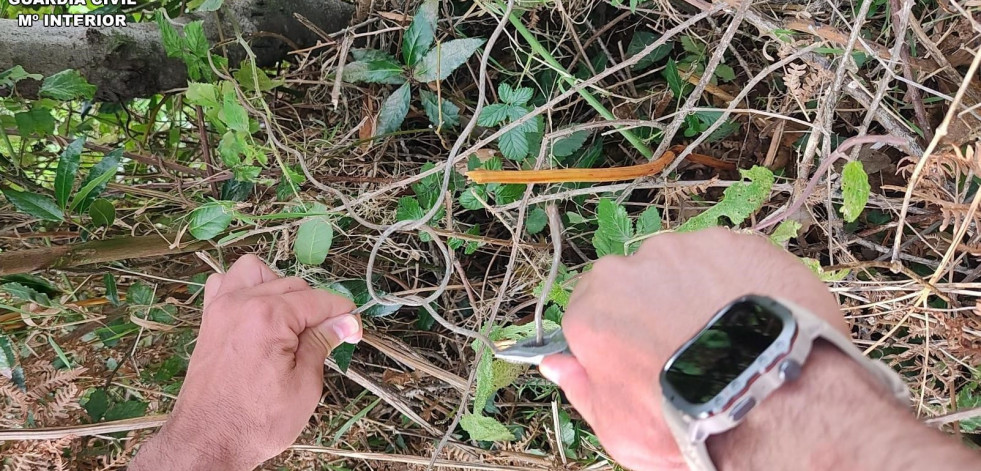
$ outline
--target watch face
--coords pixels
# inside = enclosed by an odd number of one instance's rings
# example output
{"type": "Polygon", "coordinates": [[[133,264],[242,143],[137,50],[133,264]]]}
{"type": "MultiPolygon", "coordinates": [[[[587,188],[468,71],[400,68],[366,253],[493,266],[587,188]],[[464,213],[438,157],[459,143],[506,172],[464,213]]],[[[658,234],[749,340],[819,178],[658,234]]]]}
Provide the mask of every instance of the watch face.
{"type": "Polygon", "coordinates": [[[738,377],[749,369],[756,361],[777,339],[785,329],[788,317],[775,309],[773,302],[759,302],[761,298],[770,301],[766,298],[746,297],[735,302],[722,311],[694,338],[672,357],[662,375],[662,381],[677,395],[693,406],[706,405],[738,377]]]}

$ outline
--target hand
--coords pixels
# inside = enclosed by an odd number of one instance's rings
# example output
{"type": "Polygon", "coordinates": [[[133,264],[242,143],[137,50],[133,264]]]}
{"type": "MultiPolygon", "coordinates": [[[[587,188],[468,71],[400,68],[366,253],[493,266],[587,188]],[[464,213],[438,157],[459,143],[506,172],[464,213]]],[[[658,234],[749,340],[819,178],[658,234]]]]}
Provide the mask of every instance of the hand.
{"type": "Polygon", "coordinates": [[[725,229],[713,229],[690,234],[668,233],[652,237],[631,257],[604,257],[580,280],[573,293],[563,321],[563,329],[574,356],[550,356],[541,365],[541,373],[561,386],[570,401],[591,425],[603,445],[620,464],[631,469],[687,469],[672,436],[662,418],[659,373],[669,356],[702,328],[715,312],[739,296],[755,294],[784,298],[810,310],[847,333],[847,328],[834,297],[801,261],[759,236],[738,234],[725,229]]]}
{"type": "Polygon", "coordinates": [[[313,289],[301,278],[280,278],[254,255],[246,255],[238,260],[226,274],[213,274],[207,281],[204,294],[204,312],[198,341],[191,357],[186,377],[172,414],[157,436],[143,447],[131,466],[131,470],[251,469],[280,453],[293,443],[309,420],[322,395],[324,359],[331,350],[343,342],[358,342],[362,334],[360,319],[348,313],[356,307],[348,299],[325,291],[313,289]]]}

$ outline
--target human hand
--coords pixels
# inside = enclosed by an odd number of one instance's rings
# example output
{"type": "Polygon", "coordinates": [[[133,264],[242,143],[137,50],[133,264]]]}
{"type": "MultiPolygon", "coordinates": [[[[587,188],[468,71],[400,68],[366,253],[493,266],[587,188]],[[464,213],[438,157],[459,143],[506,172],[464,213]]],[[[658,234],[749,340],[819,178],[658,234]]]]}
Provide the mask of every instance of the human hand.
{"type": "Polygon", "coordinates": [[[606,256],[595,263],[593,269],[582,277],[574,291],[561,326],[574,356],[561,355],[548,356],[539,367],[543,375],[560,385],[573,405],[591,425],[602,444],[621,465],[633,469],[688,469],[662,417],[659,372],[671,354],[701,329],[716,311],[741,295],[756,294],[786,299],[808,309],[847,334],[847,328],[834,297],[804,264],[763,237],[741,234],[722,229],[712,229],[694,233],[667,233],[652,237],[631,257],[606,256]]]}
{"type": "Polygon", "coordinates": [[[197,344],[191,357],[186,377],[172,414],[157,436],[143,447],[129,469],[136,470],[251,469],[280,453],[292,444],[307,423],[320,399],[323,385],[323,363],[330,351],[343,342],[356,343],[362,338],[360,318],[349,314],[356,306],[346,298],[321,290],[313,289],[300,278],[280,278],[254,255],[246,255],[235,262],[226,274],[214,274],[207,279],[204,295],[204,312],[197,344]]]}

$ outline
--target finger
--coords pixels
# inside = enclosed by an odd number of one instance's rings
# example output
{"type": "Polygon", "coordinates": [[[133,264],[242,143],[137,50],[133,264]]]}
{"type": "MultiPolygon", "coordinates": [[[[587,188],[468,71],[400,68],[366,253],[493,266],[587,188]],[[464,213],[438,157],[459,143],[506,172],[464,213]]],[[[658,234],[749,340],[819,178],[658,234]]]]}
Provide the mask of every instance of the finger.
{"type": "Polygon", "coordinates": [[[224,294],[243,289],[255,287],[261,284],[275,280],[279,278],[263,261],[253,254],[247,254],[237,260],[227,272],[223,278],[221,288],[218,294],[224,294]]]}
{"type": "Polygon", "coordinates": [[[357,307],[351,301],[344,297],[324,290],[316,289],[308,289],[282,294],[274,298],[276,303],[286,308],[281,310],[283,320],[297,337],[309,328],[320,324],[330,318],[349,313],[357,307]]]}
{"type": "Polygon", "coordinates": [[[208,277],[204,287],[203,302],[206,308],[216,296],[220,289],[224,275],[225,274],[215,273],[208,277]]]}
{"type": "Polygon", "coordinates": [[[560,386],[566,396],[587,422],[592,422],[593,416],[589,378],[584,368],[574,356],[565,354],[558,354],[545,357],[539,366],[539,370],[544,377],[560,386]]]}
{"type": "Polygon", "coordinates": [[[297,277],[286,277],[267,282],[254,287],[247,290],[245,294],[249,296],[273,296],[285,294],[297,291],[308,290],[312,289],[308,283],[304,279],[297,277]]]}
{"type": "Polygon", "coordinates": [[[329,353],[342,343],[357,343],[362,338],[362,326],[358,316],[347,314],[332,317],[319,324],[310,327],[300,334],[296,355],[296,365],[301,371],[308,370],[319,371],[323,366],[324,361],[329,353]]]}

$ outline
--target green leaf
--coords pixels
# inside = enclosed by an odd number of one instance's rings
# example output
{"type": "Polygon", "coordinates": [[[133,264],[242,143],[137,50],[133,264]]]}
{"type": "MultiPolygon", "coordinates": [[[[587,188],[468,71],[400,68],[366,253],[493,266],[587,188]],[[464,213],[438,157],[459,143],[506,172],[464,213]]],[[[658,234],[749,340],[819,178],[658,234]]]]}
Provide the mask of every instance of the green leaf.
{"type": "Polygon", "coordinates": [[[656,206],[650,206],[643,211],[636,221],[636,228],[635,235],[640,236],[654,234],[662,229],[661,216],[656,206]]]}
{"type": "Polygon", "coordinates": [[[775,230],[771,234],[769,238],[774,244],[782,246],[786,245],[790,239],[798,236],[798,232],[803,225],[798,221],[792,220],[785,220],[779,224],[775,230]]]}
{"type": "Polygon", "coordinates": [[[204,0],[201,4],[195,11],[199,13],[204,12],[211,12],[216,11],[220,9],[222,5],[224,0],[204,0]]]}
{"type": "Polygon", "coordinates": [[[706,48],[704,44],[695,41],[695,39],[690,35],[683,35],[681,39],[682,46],[685,51],[693,55],[700,56],[705,56],[706,48]]]}
{"type": "Polygon", "coordinates": [[[183,58],[183,43],[176,30],[167,17],[163,10],[158,10],[155,20],[162,37],[163,46],[168,57],[179,58],[183,58]]]}
{"type": "Polygon", "coordinates": [[[118,403],[109,408],[105,413],[103,417],[105,421],[111,421],[127,419],[139,417],[145,415],[147,408],[147,403],[136,400],[130,400],[124,402],[118,403]]]}
{"type": "Polygon", "coordinates": [[[548,218],[545,210],[539,207],[536,207],[529,211],[525,223],[525,228],[529,234],[536,234],[542,231],[547,226],[548,218]]]}
{"type": "Polygon", "coordinates": [[[105,155],[102,160],[92,167],[91,167],[87,176],[82,182],[80,190],[76,194],[71,205],[72,210],[85,211],[95,198],[102,193],[105,189],[109,180],[115,175],[119,168],[120,160],[123,155],[123,149],[120,148],[112,151],[105,155]],[[100,180],[101,182],[92,183],[96,180],[100,180]],[[87,193],[82,195],[83,191],[87,193]]]}
{"type": "Polygon", "coordinates": [[[397,131],[401,126],[408,112],[410,104],[410,87],[409,83],[405,83],[389,96],[384,102],[381,107],[375,132],[376,136],[382,135],[397,131]]]}
{"type": "Polygon", "coordinates": [[[416,198],[408,196],[400,197],[396,212],[396,217],[398,221],[415,220],[421,219],[425,214],[425,213],[421,207],[419,202],[416,198]]]}
{"type": "Polygon", "coordinates": [[[467,61],[472,54],[486,41],[480,38],[468,38],[448,41],[437,45],[424,56],[415,66],[413,70],[413,77],[420,82],[429,82],[443,80],[457,68],[467,61]]]}
{"type": "MultiPolygon", "coordinates": [[[[634,34],[627,48],[626,53],[627,57],[633,57],[658,40],[661,35],[645,30],[638,30],[634,34]]],[[[665,58],[671,51],[674,45],[673,41],[669,41],[656,48],[631,68],[633,70],[639,70],[644,69],[665,58]]]]}
{"type": "Polygon", "coordinates": [[[60,208],[64,209],[73,188],[74,180],[79,168],[80,155],[82,151],[85,141],[85,137],[80,137],[75,140],[65,147],[59,157],[59,162],[56,171],[54,186],[56,200],[60,208]]]}
{"type": "Polygon", "coordinates": [[[2,192],[8,201],[17,209],[21,212],[43,220],[56,221],[60,221],[65,217],[62,211],[54,200],[46,196],[29,192],[23,192],[10,189],[3,189],[2,192]]]}
{"type": "Polygon", "coordinates": [[[735,74],[733,68],[725,64],[718,64],[718,65],[714,73],[715,77],[724,82],[730,82],[736,79],[735,74]]]}
{"type": "Polygon", "coordinates": [[[88,213],[94,225],[98,227],[108,227],[112,225],[115,219],[115,209],[113,204],[109,201],[103,198],[98,198],[92,202],[88,210],[88,213]]]}
{"type": "Polygon", "coordinates": [[[88,82],[75,69],[68,69],[45,78],[40,88],[39,95],[41,96],[63,101],[74,100],[82,98],[90,100],[94,97],[96,91],[96,87],[88,82]]]}
{"type": "Polygon", "coordinates": [[[842,186],[843,204],[841,207],[842,214],[846,222],[851,222],[855,221],[864,209],[869,198],[871,188],[868,180],[868,176],[864,170],[862,162],[855,160],[847,163],[844,167],[842,173],[842,186]]]}
{"type": "Polygon", "coordinates": [[[17,387],[24,391],[25,389],[25,379],[22,368],[18,363],[18,357],[15,343],[7,336],[0,333],[0,375],[13,381],[17,387]]]}
{"type": "MultiPolygon", "coordinates": [[[[723,116],[721,111],[698,111],[693,114],[688,116],[697,120],[699,128],[696,133],[701,133],[723,116]]],[[[736,122],[732,120],[727,120],[708,137],[704,142],[708,143],[717,142],[730,135],[736,132],[740,129],[740,125],[736,122]]]]}
{"type": "Polygon", "coordinates": [[[145,283],[137,281],[132,284],[127,290],[127,302],[132,305],[137,306],[149,306],[155,303],[154,294],[154,288],[145,283]]]}
{"type": "Polygon", "coordinates": [[[460,425],[467,432],[472,440],[487,441],[513,441],[515,438],[512,432],[506,427],[494,418],[470,413],[461,416],[460,425]]]}
{"type": "MultiPolygon", "coordinates": [[[[186,24],[183,29],[184,39],[184,44],[193,56],[195,58],[206,62],[209,52],[210,47],[204,32],[202,19],[196,21],[192,21],[186,24]]],[[[190,59],[185,56],[185,60],[190,59]]],[[[208,72],[207,76],[210,76],[210,72],[208,72]]]]}
{"type": "Polygon", "coordinates": [[[424,110],[431,123],[438,128],[442,125],[451,126],[455,126],[459,124],[459,109],[455,104],[448,100],[439,100],[437,95],[427,90],[420,90],[420,99],[424,110]],[[442,117],[442,122],[440,122],[440,114],[442,117]]]}
{"type": "Polygon", "coordinates": [[[687,90],[688,83],[683,80],[680,75],[676,64],[673,59],[669,59],[665,68],[662,74],[666,79],[673,94],[676,98],[680,98],[687,90]]]}
{"type": "Polygon", "coordinates": [[[343,343],[335,348],[331,353],[333,359],[342,373],[346,373],[353,358],[353,354],[357,344],[343,343]]]}
{"type": "Polygon", "coordinates": [[[503,121],[508,118],[510,111],[510,105],[504,104],[492,104],[483,107],[478,117],[478,125],[486,127],[496,126],[503,121]]]}
{"type": "Polygon", "coordinates": [[[85,409],[93,422],[98,422],[102,420],[109,406],[109,399],[104,389],[98,388],[88,395],[88,399],[84,406],[85,409]]]}
{"type": "Polygon", "coordinates": [[[486,186],[482,185],[473,185],[464,189],[459,198],[460,205],[469,210],[475,210],[484,209],[484,204],[487,200],[486,186]]]}
{"type": "Polygon", "coordinates": [[[398,84],[402,84],[406,82],[403,76],[404,71],[401,65],[390,59],[379,59],[381,60],[363,61],[357,61],[346,64],[343,71],[343,80],[350,83],[356,83],[360,82],[367,83],[398,84]]]}
{"type": "Polygon", "coordinates": [[[689,232],[717,226],[721,217],[727,217],[732,224],[737,225],[741,223],[763,205],[769,196],[774,180],[773,173],[765,167],[755,166],[748,170],[740,170],[742,177],[751,180],[747,183],[738,183],[727,188],[724,192],[722,200],[712,207],[700,214],[688,220],[677,229],[678,232],[689,232]]]}
{"type": "Polygon", "coordinates": [[[50,306],[51,302],[49,297],[45,294],[40,292],[29,286],[16,282],[11,282],[0,285],[0,290],[9,294],[15,298],[24,301],[36,303],[43,306],[50,306]]]}
{"type": "Polygon", "coordinates": [[[389,61],[393,62],[397,60],[391,55],[381,50],[364,48],[354,48],[349,51],[356,61],[370,62],[373,61],[389,61]]]}
{"type": "Polygon", "coordinates": [[[526,192],[527,185],[523,184],[501,184],[494,191],[495,202],[499,205],[506,205],[516,201],[523,197],[525,190],[526,192]]]}
{"type": "Polygon", "coordinates": [[[56,122],[49,109],[39,106],[33,106],[29,111],[16,113],[14,117],[17,128],[21,135],[26,137],[33,133],[43,136],[49,135],[54,132],[56,122]]]}
{"type": "Polygon", "coordinates": [[[514,105],[525,105],[533,96],[533,89],[528,87],[520,87],[514,88],[507,83],[501,82],[498,87],[498,91],[501,101],[514,105]]]}
{"type": "Polygon", "coordinates": [[[607,198],[601,198],[598,204],[597,211],[597,219],[598,227],[593,237],[592,242],[599,258],[610,254],[623,255],[628,255],[627,243],[633,236],[632,225],[624,207],[607,198]]]}
{"type": "Polygon", "coordinates": [[[185,93],[186,98],[188,103],[201,106],[207,108],[218,108],[218,90],[215,85],[208,83],[202,83],[192,82],[188,84],[188,88],[185,93]]]}
{"type": "Polygon", "coordinates": [[[590,135],[590,132],[586,130],[580,130],[555,141],[552,146],[552,154],[556,157],[566,157],[571,155],[581,148],[590,135]]]}
{"type": "Polygon", "coordinates": [[[44,75],[27,73],[23,67],[19,65],[16,65],[0,73],[0,87],[12,87],[19,81],[25,79],[42,80],[44,75]]]}
{"type": "Polygon", "coordinates": [[[255,65],[254,61],[251,59],[242,63],[239,70],[234,73],[233,76],[242,88],[247,91],[256,91],[258,86],[258,91],[268,91],[285,84],[284,80],[276,80],[270,79],[266,72],[255,65]]]}
{"type": "Polygon", "coordinates": [[[301,224],[297,232],[293,248],[298,262],[309,265],[320,265],[324,263],[331,247],[333,238],[333,226],[323,217],[313,217],[301,224]]]}
{"type": "Polygon", "coordinates": [[[114,275],[111,273],[105,273],[103,277],[103,283],[105,287],[105,296],[110,302],[114,306],[120,305],[120,301],[118,293],[118,289],[114,275]]]}
{"type": "Polygon", "coordinates": [[[416,64],[427,50],[432,46],[434,39],[438,13],[438,4],[437,0],[425,0],[417,11],[413,19],[402,40],[402,53],[405,64],[411,66],[416,64]]]}
{"type": "Polygon", "coordinates": [[[190,216],[189,231],[197,240],[209,240],[222,233],[226,229],[233,219],[233,210],[225,204],[221,202],[213,202],[201,206],[195,209],[190,216]]]}
{"type": "Polygon", "coordinates": [[[520,126],[518,128],[512,129],[506,132],[499,137],[498,142],[501,153],[509,159],[517,161],[524,161],[528,155],[529,149],[529,144],[527,134],[520,126]]]}
{"type": "Polygon", "coordinates": [[[222,109],[223,120],[229,129],[247,134],[249,131],[249,120],[248,115],[244,107],[239,103],[238,98],[234,90],[229,89],[223,95],[222,109]]]}

